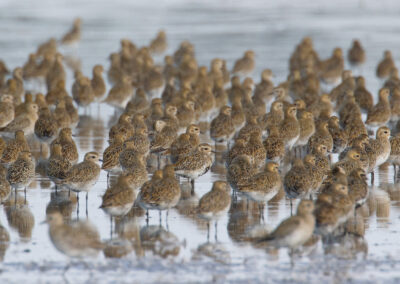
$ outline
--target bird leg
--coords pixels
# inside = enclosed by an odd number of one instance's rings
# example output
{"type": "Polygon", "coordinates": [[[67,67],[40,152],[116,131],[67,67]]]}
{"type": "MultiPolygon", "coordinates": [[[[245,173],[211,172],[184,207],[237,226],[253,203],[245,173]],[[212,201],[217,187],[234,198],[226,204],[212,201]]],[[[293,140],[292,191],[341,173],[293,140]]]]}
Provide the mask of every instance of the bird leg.
{"type": "Polygon", "coordinates": [[[210,228],[210,223],[208,220],[207,225],[207,242],[209,242],[210,228]]]}
{"type": "Polygon", "coordinates": [[[88,219],[88,191],[86,194],[86,216],[88,219]]]}
{"type": "Polygon", "coordinates": [[[15,198],[14,202],[15,200],[14,206],[16,206],[17,202],[17,187],[15,187],[15,198]]]}
{"type": "Polygon", "coordinates": [[[110,238],[111,240],[113,236],[112,221],[112,215],[110,215],[110,238]]]}
{"type": "Polygon", "coordinates": [[[218,230],[217,231],[218,226],[218,222],[216,220],[215,223],[215,242],[218,242],[217,232],[218,230]]]}
{"type": "Polygon", "coordinates": [[[371,185],[374,185],[374,171],[372,171],[371,174],[371,185]]]}
{"type": "Polygon", "coordinates": [[[191,195],[193,196],[195,192],[194,189],[195,191],[195,180],[193,179],[191,179],[190,183],[191,181],[191,195]]]}
{"type": "Polygon", "coordinates": [[[26,186],[24,189],[24,204],[26,204],[26,186]]]}
{"type": "Polygon", "coordinates": [[[146,213],[146,226],[150,225],[149,224],[149,211],[147,208],[146,213]]]}
{"type": "Polygon", "coordinates": [[[79,191],[77,194],[77,220],[79,220],[79,191]]]}
{"type": "Polygon", "coordinates": [[[264,205],[263,203],[259,203],[259,207],[260,219],[263,223],[264,221],[264,205]]]}
{"type": "Polygon", "coordinates": [[[162,223],[161,216],[162,218],[161,210],[159,210],[159,225],[161,228],[161,221],[162,223]]]}
{"type": "Polygon", "coordinates": [[[166,216],[166,228],[168,232],[169,230],[169,226],[168,219],[169,213],[169,209],[167,209],[166,216]]]}
{"type": "Polygon", "coordinates": [[[293,216],[293,212],[292,211],[293,207],[292,203],[292,199],[290,199],[290,212],[291,216],[293,216]]]}

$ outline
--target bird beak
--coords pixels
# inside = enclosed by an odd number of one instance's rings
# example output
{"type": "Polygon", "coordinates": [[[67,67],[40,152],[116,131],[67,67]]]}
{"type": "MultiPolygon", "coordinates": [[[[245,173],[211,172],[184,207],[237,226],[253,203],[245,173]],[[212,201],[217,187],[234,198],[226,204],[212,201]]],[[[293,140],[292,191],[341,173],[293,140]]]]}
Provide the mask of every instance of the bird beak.
{"type": "Polygon", "coordinates": [[[103,162],[103,159],[99,159],[100,162],[103,162]]]}
{"type": "Polygon", "coordinates": [[[43,225],[47,223],[48,223],[47,220],[45,220],[43,221],[38,224],[43,225]]]}

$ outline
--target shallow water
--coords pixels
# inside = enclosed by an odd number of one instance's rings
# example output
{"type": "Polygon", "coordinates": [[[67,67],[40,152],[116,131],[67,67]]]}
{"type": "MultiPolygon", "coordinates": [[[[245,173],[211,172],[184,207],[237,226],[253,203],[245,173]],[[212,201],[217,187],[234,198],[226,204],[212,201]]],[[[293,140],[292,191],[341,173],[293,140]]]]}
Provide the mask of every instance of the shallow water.
{"type": "MultiPolygon", "coordinates": [[[[224,178],[224,167],[216,165],[212,171],[196,180],[196,198],[182,201],[179,207],[170,211],[167,227],[163,212],[162,227],[171,234],[167,240],[152,250],[137,242],[138,231],[147,228],[143,212],[133,212],[113,228],[113,240],[118,239],[122,228],[133,238],[132,252],[120,259],[110,259],[101,254],[98,258],[71,261],[55,249],[49,238],[47,225],[40,224],[45,218],[54,189],[49,181],[39,175],[27,191],[27,205],[21,207],[17,213],[34,220],[34,224],[15,222],[15,211],[5,207],[0,214],[1,223],[10,234],[10,243],[0,267],[0,279],[1,283],[42,282],[61,280],[73,282],[189,282],[319,282],[398,282],[400,277],[400,240],[397,236],[400,232],[400,187],[393,183],[392,168],[376,172],[375,186],[371,188],[370,200],[357,214],[356,234],[350,234],[334,247],[323,247],[320,241],[304,250],[302,257],[289,258],[287,249],[269,252],[255,248],[244,240],[251,227],[273,227],[290,215],[289,202],[282,196],[270,202],[264,212],[265,222],[261,222],[257,206],[241,199],[226,217],[218,222],[218,242],[214,237],[214,226],[212,225],[208,244],[206,223],[190,213],[197,199],[210,189],[213,181],[224,178]]],[[[83,37],[77,50],[61,50],[80,59],[84,73],[89,75],[94,64],[108,66],[107,55],[119,49],[119,40],[124,37],[131,39],[138,45],[147,44],[161,27],[167,31],[170,54],[185,38],[194,43],[199,63],[208,65],[213,57],[224,57],[228,62],[228,68],[247,49],[255,49],[257,61],[254,77],[257,82],[263,68],[271,68],[276,75],[275,82],[283,80],[287,76],[288,57],[301,38],[308,35],[313,37],[315,47],[322,57],[327,57],[336,45],[347,50],[353,38],[359,38],[367,51],[367,62],[361,70],[353,70],[366,76],[368,89],[376,93],[381,83],[375,77],[375,67],[385,49],[391,49],[397,62],[400,56],[397,51],[400,45],[398,34],[400,5],[393,1],[356,1],[352,3],[337,1],[331,4],[313,5],[313,1],[281,1],[275,4],[268,4],[258,1],[244,4],[238,1],[156,1],[140,3],[125,0],[109,1],[0,1],[0,57],[12,68],[23,64],[37,45],[52,36],[58,37],[68,29],[74,17],[79,16],[83,18],[83,37]]],[[[103,151],[107,144],[108,129],[116,119],[113,109],[104,105],[92,105],[89,117],[82,114],[80,123],[74,131],[82,160],[84,153],[91,150],[103,151]]],[[[88,219],[98,230],[103,241],[110,240],[110,219],[99,207],[102,195],[107,187],[106,173],[102,172],[99,181],[89,194],[88,219]]],[[[73,220],[77,218],[76,203],[72,202],[63,207],[73,220]]],[[[84,197],[81,193],[79,219],[86,220],[84,197]]],[[[159,226],[158,212],[150,212],[150,225],[159,226]]],[[[23,204],[23,192],[19,192],[20,197],[23,204]]]]}

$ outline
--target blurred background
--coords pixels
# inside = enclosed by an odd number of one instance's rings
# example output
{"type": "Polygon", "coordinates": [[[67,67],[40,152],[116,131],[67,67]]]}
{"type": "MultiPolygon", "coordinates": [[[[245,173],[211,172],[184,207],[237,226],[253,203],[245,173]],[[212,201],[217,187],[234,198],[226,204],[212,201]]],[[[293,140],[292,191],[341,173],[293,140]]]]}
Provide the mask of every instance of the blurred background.
{"type": "MultiPolygon", "coordinates": [[[[339,1],[212,1],[177,0],[167,1],[132,1],[122,0],[106,1],[52,0],[34,1],[27,0],[13,1],[1,0],[0,5],[0,57],[11,66],[22,65],[29,53],[34,51],[36,46],[51,37],[60,36],[69,28],[74,18],[80,16],[83,20],[83,30],[82,39],[76,55],[82,60],[82,67],[85,73],[89,73],[94,64],[106,64],[109,52],[118,50],[120,38],[129,38],[138,46],[148,44],[160,29],[166,29],[169,46],[168,53],[172,53],[183,39],[190,40],[195,46],[198,63],[208,65],[212,58],[219,57],[226,59],[230,68],[235,59],[239,58],[246,49],[253,49],[257,55],[256,74],[265,68],[271,68],[279,81],[286,78],[288,66],[287,60],[295,45],[305,36],[312,36],[315,47],[322,58],[328,57],[336,45],[348,50],[353,38],[360,39],[367,52],[368,60],[364,67],[366,71],[375,67],[382,54],[384,49],[391,49],[395,58],[399,58],[395,51],[399,45],[400,39],[396,36],[400,26],[400,6],[396,0],[375,1],[371,0],[339,1]]],[[[374,78],[370,79],[367,84],[374,84],[374,78]]]]}

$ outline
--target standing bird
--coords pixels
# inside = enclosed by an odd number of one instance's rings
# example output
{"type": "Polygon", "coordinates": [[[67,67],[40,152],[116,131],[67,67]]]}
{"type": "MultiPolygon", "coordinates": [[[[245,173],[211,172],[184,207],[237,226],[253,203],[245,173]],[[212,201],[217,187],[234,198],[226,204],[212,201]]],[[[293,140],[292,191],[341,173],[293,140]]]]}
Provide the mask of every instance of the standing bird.
{"type": "Polygon", "coordinates": [[[192,187],[192,192],[194,192],[194,185],[195,179],[207,173],[211,167],[213,160],[212,153],[213,153],[212,149],[210,145],[206,143],[202,143],[193,151],[187,155],[180,158],[174,165],[175,173],[179,176],[185,177],[190,179],[192,187]]]}
{"type": "Polygon", "coordinates": [[[244,53],[244,56],[236,61],[232,70],[232,73],[237,74],[244,76],[248,75],[253,72],[253,71],[255,67],[255,61],[254,59],[255,55],[254,51],[250,50],[249,50],[244,53]]]}
{"type": "Polygon", "coordinates": [[[227,142],[227,143],[232,139],[234,134],[235,134],[235,129],[232,121],[231,114],[231,108],[228,106],[223,106],[220,110],[220,112],[218,116],[211,121],[210,128],[210,136],[215,142],[216,143],[222,143],[227,142]]]}
{"type": "Polygon", "coordinates": [[[230,188],[228,184],[224,181],[215,181],[212,187],[211,191],[207,192],[199,201],[198,209],[198,213],[200,217],[205,219],[209,222],[207,223],[208,233],[208,240],[209,238],[209,229],[211,220],[215,220],[215,238],[217,241],[217,220],[228,212],[230,208],[231,203],[230,188]]]}
{"type": "Polygon", "coordinates": [[[46,222],[49,224],[49,235],[52,242],[57,250],[70,257],[82,258],[85,257],[96,257],[104,247],[100,239],[99,233],[95,227],[87,221],[85,222],[76,221],[68,223],[64,223],[62,215],[58,212],[53,212],[47,216],[46,222]]]}
{"type": "Polygon", "coordinates": [[[383,79],[387,78],[390,74],[393,68],[394,69],[395,68],[395,64],[393,59],[392,56],[391,51],[387,50],[385,50],[384,53],[384,57],[380,63],[378,65],[376,70],[376,74],[378,78],[383,79]]]}
{"type": "Polygon", "coordinates": [[[391,116],[391,109],[389,101],[389,97],[390,93],[389,89],[385,88],[383,88],[379,90],[379,99],[378,103],[374,106],[372,108],[369,112],[368,110],[367,120],[365,122],[368,126],[373,127],[377,127],[385,125],[390,120],[391,116]]]}
{"type": "MultiPolygon", "coordinates": [[[[40,141],[44,143],[48,143],[52,141],[56,136],[58,133],[58,126],[57,122],[54,118],[53,114],[51,113],[50,109],[46,108],[42,108],[40,111],[39,117],[37,121],[35,122],[34,131],[35,135],[40,141]]],[[[41,153],[42,151],[42,143],[40,147],[41,153]]]]}
{"type": "Polygon", "coordinates": [[[276,229],[265,237],[260,240],[260,242],[266,242],[271,245],[278,247],[288,247],[291,249],[295,249],[302,245],[309,240],[312,235],[314,231],[315,225],[315,218],[313,214],[314,209],[314,205],[312,201],[302,200],[298,206],[296,215],[289,218],[280,223],[276,229]]]}
{"type": "Polygon", "coordinates": [[[123,76],[120,81],[117,82],[110,90],[106,99],[103,101],[111,106],[121,109],[125,109],[130,99],[132,98],[133,94],[132,80],[131,78],[127,76],[123,76]]]}
{"type": "Polygon", "coordinates": [[[362,111],[367,112],[371,110],[373,106],[373,97],[371,93],[366,89],[365,84],[365,78],[362,76],[360,76],[356,78],[356,88],[354,91],[354,96],[356,101],[359,105],[362,111]]]}
{"type": "Polygon", "coordinates": [[[65,179],[67,173],[72,166],[71,162],[65,157],[63,157],[62,152],[62,146],[59,144],[55,144],[51,149],[51,154],[47,164],[46,171],[46,173],[50,180],[52,180],[56,185],[56,189],[61,180],[65,179]]]}
{"type": "Polygon", "coordinates": [[[231,162],[228,167],[227,174],[227,180],[235,192],[240,186],[249,184],[249,180],[257,173],[257,170],[253,163],[253,159],[248,155],[239,155],[234,158],[231,162]]]}
{"type": "Polygon", "coordinates": [[[295,106],[291,106],[286,109],[285,116],[285,118],[281,124],[280,127],[280,134],[282,138],[284,141],[286,149],[291,150],[300,136],[300,126],[296,116],[297,112],[297,110],[295,106]]]}
{"type": "Polygon", "coordinates": [[[283,140],[280,136],[279,130],[275,126],[270,128],[268,137],[263,141],[263,144],[266,151],[266,155],[267,161],[272,161],[277,163],[280,164],[285,154],[285,144],[283,140]]]}
{"type": "Polygon", "coordinates": [[[104,150],[103,155],[103,160],[101,169],[107,171],[107,178],[109,177],[109,173],[112,172],[117,172],[120,170],[119,157],[123,149],[124,140],[122,134],[117,134],[111,142],[109,146],[104,150]]]}
{"type": "Polygon", "coordinates": [[[0,129],[0,131],[8,133],[13,133],[18,130],[22,130],[27,136],[33,134],[34,132],[34,128],[36,120],[37,122],[38,116],[38,105],[33,103],[33,104],[28,105],[27,108],[26,112],[22,113],[14,118],[6,127],[0,129]]]}
{"type": "Polygon", "coordinates": [[[79,156],[76,144],[72,137],[72,132],[71,128],[62,128],[60,132],[58,137],[54,140],[52,142],[50,146],[51,148],[56,144],[60,144],[62,147],[62,155],[66,158],[73,164],[75,164],[78,160],[79,156]]]}
{"type": "Polygon", "coordinates": [[[78,207],[77,205],[78,214],[79,216],[79,192],[84,191],[86,192],[86,215],[88,212],[87,204],[88,198],[88,193],[91,188],[95,185],[99,177],[100,173],[100,166],[98,165],[99,159],[99,154],[96,152],[87,152],[84,157],[84,161],[73,166],[69,170],[66,174],[65,178],[60,182],[68,187],[67,188],[78,193],[77,197],[78,201],[78,207]]]}
{"type": "Polygon", "coordinates": [[[364,63],[366,59],[365,51],[360,42],[358,41],[360,40],[354,40],[353,43],[352,47],[349,49],[348,54],[348,59],[351,65],[356,65],[354,66],[360,65],[364,63]]]}
{"type": "Polygon", "coordinates": [[[10,122],[14,120],[15,114],[14,110],[13,97],[10,95],[3,94],[0,99],[0,128],[3,127],[7,126],[10,122]]]}
{"type": "Polygon", "coordinates": [[[86,108],[87,107],[94,101],[95,97],[92,87],[90,79],[84,76],[79,76],[76,80],[73,86],[72,91],[72,95],[73,99],[78,105],[78,106],[86,108]]]}
{"type": "Polygon", "coordinates": [[[118,217],[123,216],[129,212],[133,205],[136,199],[136,194],[129,184],[129,177],[122,175],[118,177],[117,183],[113,186],[108,188],[104,194],[102,198],[102,203],[100,207],[102,209],[112,217],[118,217]]]}
{"type": "Polygon", "coordinates": [[[138,200],[141,207],[147,210],[155,209],[160,211],[160,218],[161,216],[161,210],[167,210],[167,218],[168,216],[168,210],[176,206],[180,199],[181,195],[181,191],[179,183],[175,178],[174,167],[173,165],[167,165],[163,170],[162,177],[161,179],[152,183],[149,191],[142,189],[138,196],[138,200]]]}
{"type": "Polygon", "coordinates": [[[298,198],[302,199],[310,196],[313,188],[312,180],[310,175],[310,171],[306,168],[302,160],[296,159],[293,164],[291,169],[285,175],[283,184],[285,192],[290,200],[291,210],[292,213],[292,198],[298,198]]]}
{"type": "Polygon", "coordinates": [[[35,176],[35,164],[32,157],[31,152],[23,151],[19,153],[18,158],[8,169],[6,178],[12,187],[16,190],[19,188],[24,187],[25,195],[26,200],[26,188],[31,182],[35,176]]]}
{"type": "Polygon", "coordinates": [[[81,35],[81,20],[80,18],[76,18],[73,23],[73,26],[70,31],[69,31],[62,37],[61,42],[62,44],[69,45],[75,44],[79,42],[81,35]]]}
{"type": "Polygon", "coordinates": [[[102,65],[95,65],[93,68],[92,74],[91,87],[96,101],[100,101],[103,97],[105,95],[106,89],[106,85],[104,80],[102,74],[104,70],[102,65]]]}
{"type": "Polygon", "coordinates": [[[150,42],[149,49],[152,54],[161,54],[165,52],[168,46],[167,45],[166,34],[164,30],[160,30],[157,35],[155,39],[154,39],[150,42]]]}
{"type": "Polygon", "coordinates": [[[30,151],[30,148],[27,141],[23,131],[19,130],[15,132],[15,136],[14,140],[10,140],[7,144],[7,145],[3,151],[0,161],[3,164],[8,165],[12,163],[17,159],[20,152],[23,151],[30,151]]]}
{"type": "Polygon", "coordinates": [[[282,183],[279,171],[279,163],[271,162],[266,164],[263,172],[256,174],[248,179],[248,183],[241,186],[239,186],[239,192],[243,193],[251,199],[255,201],[260,203],[260,210],[261,218],[264,219],[263,208],[265,204],[275,196],[282,187],[282,183]]]}

